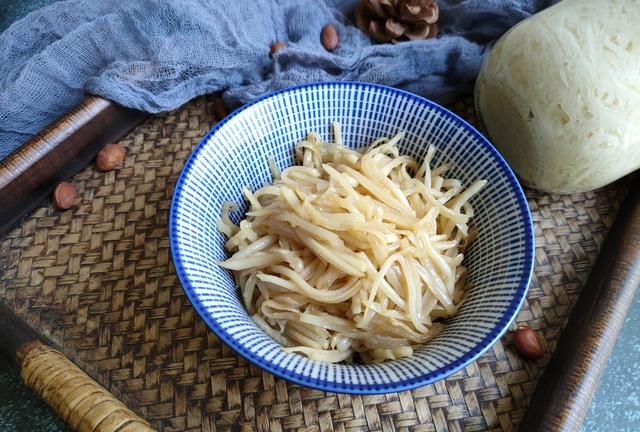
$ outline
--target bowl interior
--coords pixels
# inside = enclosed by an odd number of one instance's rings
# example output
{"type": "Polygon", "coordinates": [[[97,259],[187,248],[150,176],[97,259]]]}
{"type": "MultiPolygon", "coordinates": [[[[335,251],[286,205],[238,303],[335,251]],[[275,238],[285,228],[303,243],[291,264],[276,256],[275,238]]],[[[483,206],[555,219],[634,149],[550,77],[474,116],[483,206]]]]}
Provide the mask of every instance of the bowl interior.
{"type": "Polygon", "coordinates": [[[177,184],[171,211],[171,246],[178,275],[186,292],[197,311],[222,340],[246,358],[270,372],[300,384],[331,391],[355,393],[377,393],[403,390],[432,382],[456,371],[476,358],[504,332],[523,301],[531,274],[533,245],[531,222],[525,198],[513,174],[492,146],[473,128],[448,111],[422,98],[387,87],[356,83],[327,83],[299,87],[275,93],[235,112],[206,136],[189,159],[177,184]],[[436,147],[435,163],[448,162],[453,164],[449,176],[462,180],[466,186],[479,179],[488,180],[488,185],[471,201],[475,211],[473,222],[479,234],[466,254],[465,263],[469,270],[468,297],[456,316],[448,320],[446,328],[438,337],[416,350],[412,357],[380,364],[364,365],[329,364],[310,360],[300,355],[286,353],[251,321],[238,294],[231,275],[215,263],[228,257],[223,246],[226,239],[216,228],[222,204],[228,201],[236,202],[241,208],[232,217],[237,224],[247,208],[240,191],[244,185],[254,190],[272,181],[267,161],[271,155],[281,170],[293,164],[293,145],[311,131],[316,131],[325,139],[331,139],[330,123],[334,121],[341,122],[344,144],[355,148],[369,145],[374,139],[404,131],[407,135],[399,145],[402,152],[422,161],[429,143],[436,147]]]}

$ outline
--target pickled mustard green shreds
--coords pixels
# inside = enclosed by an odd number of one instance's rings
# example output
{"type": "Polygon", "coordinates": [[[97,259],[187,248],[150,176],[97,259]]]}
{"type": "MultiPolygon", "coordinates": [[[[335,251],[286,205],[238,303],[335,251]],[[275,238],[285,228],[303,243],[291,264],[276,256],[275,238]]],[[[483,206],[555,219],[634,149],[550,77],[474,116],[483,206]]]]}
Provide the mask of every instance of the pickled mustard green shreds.
{"type": "Polygon", "coordinates": [[[333,123],[335,143],[325,143],[313,132],[295,146],[295,154],[301,165],[278,171],[273,161],[268,161],[275,181],[255,191],[243,190],[250,209],[238,227],[231,222],[228,213],[236,207],[231,203],[224,205],[218,227],[229,238],[225,246],[232,256],[219,265],[232,271],[247,308],[255,323],[290,352],[296,352],[317,360],[331,362],[350,361],[356,356],[366,363],[411,356],[415,347],[434,337],[443,326],[436,320],[454,315],[463,298],[466,270],[462,264],[464,250],[473,236],[467,225],[474,212],[468,200],[485,185],[483,180],[466,187],[458,180],[445,178],[450,165],[430,166],[436,149],[430,147],[422,164],[408,156],[400,155],[397,146],[404,134],[377,139],[363,153],[343,146],[339,124],[333,123]]]}

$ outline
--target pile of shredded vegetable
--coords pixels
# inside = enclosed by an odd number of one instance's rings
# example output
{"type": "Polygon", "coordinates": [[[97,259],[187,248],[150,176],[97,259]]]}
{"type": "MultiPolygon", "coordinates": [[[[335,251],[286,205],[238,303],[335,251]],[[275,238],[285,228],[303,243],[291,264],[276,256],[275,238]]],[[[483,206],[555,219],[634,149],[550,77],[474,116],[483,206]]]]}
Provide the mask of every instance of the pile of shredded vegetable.
{"type": "Polygon", "coordinates": [[[457,180],[443,177],[451,166],[445,164],[432,169],[430,165],[435,149],[430,147],[422,164],[408,156],[400,155],[397,145],[404,133],[377,139],[363,153],[343,146],[339,124],[333,123],[335,143],[325,143],[313,132],[295,146],[295,154],[302,165],[290,167],[279,173],[270,159],[274,182],[253,192],[245,188],[244,194],[251,207],[238,227],[228,217],[235,204],[225,203],[218,227],[228,238],[226,248],[232,255],[220,266],[232,270],[248,311],[255,323],[290,352],[300,353],[313,359],[330,362],[352,361],[375,362],[411,356],[415,347],[434,337],[443,326],[436,320],[454,315],[463,298],[466,270],[462,265],[464,250],[471,240],[468,224],[474,212],[468,200],[485,185],[481,180],[466,188],[457,180]]]}

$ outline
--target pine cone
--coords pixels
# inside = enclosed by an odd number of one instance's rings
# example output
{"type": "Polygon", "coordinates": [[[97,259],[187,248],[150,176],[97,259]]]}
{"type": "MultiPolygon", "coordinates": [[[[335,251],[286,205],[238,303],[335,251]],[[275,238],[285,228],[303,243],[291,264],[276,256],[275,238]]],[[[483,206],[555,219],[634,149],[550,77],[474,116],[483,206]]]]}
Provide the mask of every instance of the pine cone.
{"type": "Polygon", "coordinates": [[[439,16],[439,9],[436,0],[360,0],[355,12],[357,25],[363,31],[369,34],[378,42],[391,42],[395,43],[405,40],[427,39],[437,36],[438,30],[437,23],[439,16]]]}

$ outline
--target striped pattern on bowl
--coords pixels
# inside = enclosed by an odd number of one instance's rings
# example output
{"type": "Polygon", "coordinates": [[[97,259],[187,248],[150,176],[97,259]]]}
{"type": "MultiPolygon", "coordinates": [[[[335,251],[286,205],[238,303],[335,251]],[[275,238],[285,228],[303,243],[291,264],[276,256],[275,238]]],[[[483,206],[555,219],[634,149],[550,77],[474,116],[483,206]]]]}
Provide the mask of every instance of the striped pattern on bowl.
{"type": "Polygon", "coordinates": [[[176,186],[170,214],[170,242],[176,270],[187,295],[199,314],[223,341],[254,364],[276,375],[299,384],[329,391],[364,394],[382,393],[410,389],[444,378],[468,364],[490,347],[505,331],[524,300],[533,267],[533,236],[530,215],[525,197],[513,173],[490,143],[462,119],[436,104],[407,92],[372,84],[342,82],[306,85],[277,92],[239,109],[220,123],[203,139],[186,164],[176,186]],[[435,163],[450,162],[453,167],[449,175],[468,185],[479,179],[488,180],[488,185],[471,201],[475,211],[473,222],[479,234],[467,252],[464,264],[470,269],[468,297],[456,316],[447,320],[445,330],[433,340],[417,349],[412,357],[376,364],[331,364],[310,360],[298,354],[284,352],[281,346],[258,328],[248,316],[230,273],[215,263],[228,257],[223,245],[226,239],[216,228],[222,204],[231,200],[241,207],[232,217],[237,224],[246,210],[241,191],[244,185],[254,190],[272,181],[267,161],[271,155],[281,170],[293,163],[293,145],[313,130],[326,139],[332,139],[330,125],[334,121],[341,122],[344,144],[356,148],[370,144],[374,139],[405,131],[406,137],[399,145],[401,152],[422,160],[429,142],[436,147],[435,163]]]}

